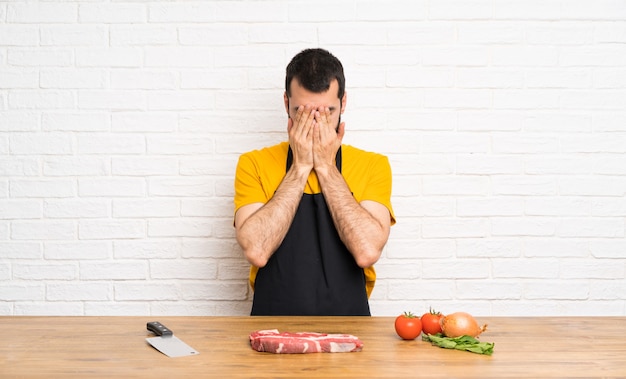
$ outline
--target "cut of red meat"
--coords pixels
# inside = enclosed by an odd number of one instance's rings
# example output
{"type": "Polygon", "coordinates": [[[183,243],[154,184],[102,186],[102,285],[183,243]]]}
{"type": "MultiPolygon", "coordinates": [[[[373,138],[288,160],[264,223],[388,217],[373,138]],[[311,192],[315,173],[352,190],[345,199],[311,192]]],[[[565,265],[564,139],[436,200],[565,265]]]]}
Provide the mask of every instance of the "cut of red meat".
{"type": "Polygon", "coordinates": [[[262,330],[251,333],[249,337],[252,349],[261,352],[265,352],[285,354],[293,354],[316,353],[357,352],[362,350],[363,344],[356,336],[345,334],[327,334],[311,332],[302,332],[296,333],[284,332],[280,333],[277,329],[272,330],[262,330]]]}

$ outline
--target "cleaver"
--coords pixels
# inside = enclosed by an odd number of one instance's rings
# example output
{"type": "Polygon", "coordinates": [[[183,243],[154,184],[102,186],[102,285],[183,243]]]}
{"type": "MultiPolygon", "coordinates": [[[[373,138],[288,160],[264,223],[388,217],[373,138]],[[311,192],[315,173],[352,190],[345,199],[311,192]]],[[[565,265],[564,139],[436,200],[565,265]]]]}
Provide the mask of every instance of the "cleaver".
{"type": "Polygon", "coordinates": [[[147,322],[147,329],[157,335],[157,337],[150,338],[146,338],[146,341],[155,348],[164,354],[170,357],[180,357],[200,354],[194,349],[175,336],[174,336],[173,331],[159,322],[147,322]]]}

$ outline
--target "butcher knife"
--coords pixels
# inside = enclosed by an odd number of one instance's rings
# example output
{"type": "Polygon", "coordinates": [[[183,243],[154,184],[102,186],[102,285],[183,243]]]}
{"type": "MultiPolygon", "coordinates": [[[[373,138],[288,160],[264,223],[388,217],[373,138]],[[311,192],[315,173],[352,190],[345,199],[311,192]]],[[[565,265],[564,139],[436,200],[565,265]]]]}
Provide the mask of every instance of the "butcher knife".
{"type": "Polygon", "coordinates": [[[200,354],[194,349],[175,336],[174,336],[173,331],[159,322],[147,322],[147,329],[157,335],[157,337],[150,338],[146,338],[146,341],[155,348],[164,354],[170,357],[180,357],[200,354]]]}

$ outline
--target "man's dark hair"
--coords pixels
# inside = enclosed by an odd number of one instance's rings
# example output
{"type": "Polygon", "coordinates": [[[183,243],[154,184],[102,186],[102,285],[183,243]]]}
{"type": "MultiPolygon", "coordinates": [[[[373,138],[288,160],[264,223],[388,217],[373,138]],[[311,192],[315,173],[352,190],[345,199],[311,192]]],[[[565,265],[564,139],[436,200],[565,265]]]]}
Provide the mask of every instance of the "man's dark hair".
{"type": "Polygon", "coordinates": [[[302,86],[309,91],[316,93],[321,93],[328,90],[333,79],[338,80],[338,98],[342,100],[345,89],[345,80],[342,63],[336,57],[326,50],[319,48],[313,49],[306,49],[297,54],[288,65],[286,69],[286,74],[285,87],[287,96],[291,96],[290,90],[290,86],[292,79],[296,78],[300,84],[302,86]]]}

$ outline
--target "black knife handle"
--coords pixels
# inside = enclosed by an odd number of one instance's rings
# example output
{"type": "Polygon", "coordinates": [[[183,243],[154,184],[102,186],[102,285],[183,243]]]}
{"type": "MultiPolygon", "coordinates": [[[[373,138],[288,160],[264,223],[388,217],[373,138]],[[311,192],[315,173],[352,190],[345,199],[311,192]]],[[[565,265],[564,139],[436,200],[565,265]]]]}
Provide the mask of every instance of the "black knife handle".
{"type": "Polygon", "coordinates": [[[160,336],[171,336],[173,335],[173,331],[166,327],[162,324],[160,322],[154,321],[156,322],[148,322],[147,325],[147,329],[155,334],[155,335],[160,336]]]}

